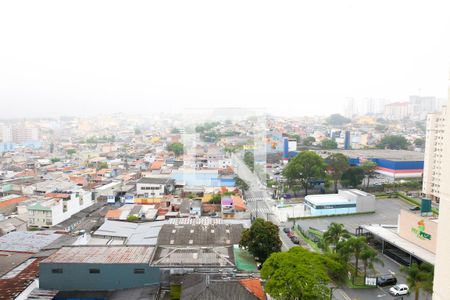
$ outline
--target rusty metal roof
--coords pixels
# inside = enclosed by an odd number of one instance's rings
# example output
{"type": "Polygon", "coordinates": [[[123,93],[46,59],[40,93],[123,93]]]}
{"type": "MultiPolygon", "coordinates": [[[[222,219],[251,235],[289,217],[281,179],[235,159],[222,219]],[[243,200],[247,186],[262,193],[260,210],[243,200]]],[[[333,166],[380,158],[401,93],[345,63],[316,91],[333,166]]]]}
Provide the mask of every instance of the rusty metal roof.
{"type": "Polygon", "coordinates": [[[19,295],[36,279],[38,271],[39,259],[35,259],[32,263],[26,266],[26,267],[13,277],[5,279],[0,279],[0,300],[6,300],[15,299],[19,295]]]}
{"type": "Polygon", "coordinates": [[[59,250],[41,262],[44,263],[100,263],[107,264],[111,263],[120,264],[143,263],[149,263],[152,254],[154,249],[153,247],[143,246],[74,246],[72,247],[64,247],[59,250]]]}

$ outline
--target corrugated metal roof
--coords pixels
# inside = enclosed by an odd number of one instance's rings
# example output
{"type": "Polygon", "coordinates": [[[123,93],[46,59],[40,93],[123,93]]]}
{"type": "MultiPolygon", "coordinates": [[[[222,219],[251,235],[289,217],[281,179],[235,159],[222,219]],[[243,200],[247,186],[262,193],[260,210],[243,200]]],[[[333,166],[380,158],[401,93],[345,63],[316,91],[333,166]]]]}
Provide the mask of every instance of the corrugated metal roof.
{"type": "Polygon", "coordinates": [[[142,263],[148,263],[150,259],[154,249],[153,247],[143,246],[82,246],[78,247],[63,247],[41,263],[111,263],[119,264],[142,263]]]}

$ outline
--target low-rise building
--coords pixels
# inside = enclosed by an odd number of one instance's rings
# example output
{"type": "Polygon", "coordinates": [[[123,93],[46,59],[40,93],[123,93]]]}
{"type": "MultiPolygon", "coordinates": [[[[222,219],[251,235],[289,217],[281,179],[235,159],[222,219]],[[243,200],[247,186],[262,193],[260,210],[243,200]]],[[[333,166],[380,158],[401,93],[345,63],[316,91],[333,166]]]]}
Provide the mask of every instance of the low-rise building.
{"type": "Polygon", "coordinates": [[[41,228],[44,227],[48,228],[58,224],[70,218],[70,217],[93,204],[92,197],[92,193],[82,190],[77,192],[53,194],[54,193],[46,194],[49,198],[39,201],[27,206],[28,214],[28,226],[41,228]]]}
{"type": "Polygon", "coordinates": [[[338,194],[332,194],[310,195],[306,196],[304,203],[305,216],[323,216],[343,214],[348,214],[368,212],[375,212],[375,197],[371,194],[355,189],[350,190],[339,190],[338,194]]]}
{"type": "Polygon", "coordinates": [[[40,288],[63,291],[103,291],[125,289],[140,287],[151,285],[159,285],[160,281],[160,269],[149,265],[154,249],[153,247],[143,246],[81,246],[79,247],[64,247],[42,261],[39,266],[39,274],[40,288]]]}
{"type": "Polygon", "coordinates": [[[144,177],[137,181],[136,186],[136,191],[137,197],[161,197],[174,191],[175,184],[174,180],[167,177],[144,177]]]}

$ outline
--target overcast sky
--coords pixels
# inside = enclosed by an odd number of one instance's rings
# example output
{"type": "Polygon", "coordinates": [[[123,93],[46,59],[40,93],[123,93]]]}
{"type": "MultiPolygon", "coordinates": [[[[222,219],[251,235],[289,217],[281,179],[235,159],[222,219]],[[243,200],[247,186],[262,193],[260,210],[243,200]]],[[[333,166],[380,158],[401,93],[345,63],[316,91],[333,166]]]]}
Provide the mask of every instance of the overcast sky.
{"type": "Polygon", "coordinates": [[[117,112],[144,113],[171,111],[185,107],[266,107],[273,113],[291,115],[324,114],[343,111],[344,99],[349,98],[375,97],[403,101],[413,94],[447,97],[450,62],[450,2],[445,0],[437,1],[389,0],[385,1],[342,0],[318,1],[150,1],[11,1],[0,1],[0,117],[23,117],[96,114],[117,112]]]}

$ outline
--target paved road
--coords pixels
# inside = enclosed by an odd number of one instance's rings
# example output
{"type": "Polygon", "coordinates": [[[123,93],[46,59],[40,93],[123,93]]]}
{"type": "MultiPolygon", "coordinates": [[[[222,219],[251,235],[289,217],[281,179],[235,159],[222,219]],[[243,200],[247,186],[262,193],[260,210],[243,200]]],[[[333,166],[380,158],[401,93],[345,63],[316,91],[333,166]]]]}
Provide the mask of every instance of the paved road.
{"type": "Polygon", "coordinates": [[[272,213],[271,207],[275,205],[275,201],[271,199],[270,194],[267,188],[263,185],[259,179],[247,166],[238,154],[233,154],[232,159],[235,170],[239,177],[245,181],[249,186],[249,190],[245,192],[244,198],[247,202],[247,206],[250,211],[254,217],[260,217],[272,221],[275,225],[280,225],[280,221],[278,220],[277,216],[272,213]]]}

